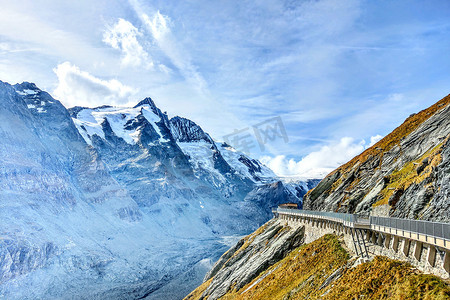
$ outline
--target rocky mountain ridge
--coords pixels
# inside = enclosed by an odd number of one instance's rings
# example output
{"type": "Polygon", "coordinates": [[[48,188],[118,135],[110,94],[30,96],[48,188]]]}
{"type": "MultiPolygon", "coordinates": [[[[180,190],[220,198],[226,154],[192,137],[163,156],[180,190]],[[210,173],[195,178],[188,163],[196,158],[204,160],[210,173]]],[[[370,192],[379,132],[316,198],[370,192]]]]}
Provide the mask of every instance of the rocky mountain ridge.
{"type": "MultiPolygon", "coordinates": [[[[140,207],[155,216],[163,214],[165,219],[171,214],[174,219],[168,220],[174,227],[180,216],[172,211],[188,215],[197,214],[192,210],[200,210],[201,217],[214,233],[223,234],[235,233],[248,231],[252,218],[258,218],[257,222],[261,224],[270,217],[270,207],[289,199],[294,202],[299,202],[301,198],[280,184],[285,193],[277,193],[278,198],[263,196],[263,202],[249,197],[251,191],[256,188],[269,193],[273,182],[278,180],[273,172],[256,160],[250,158],[223,143],[217,143],[194,122],[180,117],[170,118],[158,108],[150,98],[146,98],[133,108],[107,107],[69,109],[74,122],[83,138],[97,151],[117,181],[127,188],[140,207]],[[241,221],[229,222],[231,216],[241,216],[244,211],[260,211],[264,213],[246,217],[246,226],[241,221]],[[221,206],[220,201],[227,203],[229,214],[214,213],[221,206]],[[267,205],[267,199],[277,199],[274,203],[267,205]],[[193,199],[197,205],[188,204],[193,199]]],[[[176,231],[187,236],[196,232],[186,228],[185,224],[181,224],[176,231]]]]}

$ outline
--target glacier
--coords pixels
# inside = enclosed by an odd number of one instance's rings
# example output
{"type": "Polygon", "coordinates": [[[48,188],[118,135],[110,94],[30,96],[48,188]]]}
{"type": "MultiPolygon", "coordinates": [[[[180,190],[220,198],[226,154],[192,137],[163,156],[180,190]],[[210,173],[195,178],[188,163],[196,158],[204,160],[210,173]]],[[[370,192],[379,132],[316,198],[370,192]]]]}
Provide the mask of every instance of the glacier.
{"type": "Polygon", "coordinates": [[[49,94],[29,82],[13,85],[0,82],[0,298],[11,299],[180,299],[201,282],[203,276],[214,261],[228,248],[229,243],[254,230],[271,217],[271,207],[288,201],[301,203],[301,197],[315,182],[294,182],[284,183],[269,169],[259,162],[237,151],[225,143],[214,140],[193,121],[180,117],[170,118],[157,107],[151,98],[145,98],[132,108],[105,106],[95,108],[77,107],[67,109],[49,94]]]}

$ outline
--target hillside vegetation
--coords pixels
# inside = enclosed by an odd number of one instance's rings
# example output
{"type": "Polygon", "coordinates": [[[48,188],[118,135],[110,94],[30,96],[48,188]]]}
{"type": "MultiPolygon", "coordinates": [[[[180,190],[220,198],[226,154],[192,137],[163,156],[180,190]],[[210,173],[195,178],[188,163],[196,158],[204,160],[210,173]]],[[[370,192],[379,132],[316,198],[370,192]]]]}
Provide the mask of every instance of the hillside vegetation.
{"type": "MultiPolygon", "coordinates": [[[[449,284],[436,276],[422,274],[406,263],[378,256],[371,261],[352,267],[355,261],[343,247],[338,237],[334,235],[326,235],[312,243],[303,245],[290,252],[287,256],[261,273],[249,283],[239,289],[231,287],[229,291],[219,299],[233,300],[242,299],[278,299],[282,300],[293,299],[450,299],[450,293],[449,284]]],[[[203,294],[212,282],[212,277],[185,298],[189,300],[200,299],[215,299],[203,294]]]]}

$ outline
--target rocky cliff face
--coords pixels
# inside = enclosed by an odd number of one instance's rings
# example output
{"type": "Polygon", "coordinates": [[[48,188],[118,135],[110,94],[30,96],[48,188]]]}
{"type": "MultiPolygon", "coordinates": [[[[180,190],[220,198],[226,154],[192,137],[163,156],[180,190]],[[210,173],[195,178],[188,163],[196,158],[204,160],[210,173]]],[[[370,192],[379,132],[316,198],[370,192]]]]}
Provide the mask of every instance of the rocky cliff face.
{"type": "Polygon", "coordinates": [[[447,96],[432,106],[416,114],[411,115],[404,123],[376,144],[334,171],[321,181],[319,185],[308,193],[304,199],[304,209],[327,210],[355,213],[368,213],[398,217],[442,221],[450,221],[450,156],[450,96],[447,96]]]}
{"type": "Polygon", "coordinates": [[[206,276],[204,280],[208,283],[207,287],[203,290],[200,298],[217,299],[223,296],[231,290],[240,290],[258,276],[262,272],[282,259],[290,252],[302,244],[304,232],[304,228],[300,227],[293,229],[284,225],[277,221],[270,221],[252,234],[241,240],[224,254],[216,263],[206,276]]]}
{"type": "Polygon", "coordinates": [[[190,120],[176,116],[178,117],[170,118],[170,129],[172,133],[174,138],[179,142],[199,142],[203,141],[208,143],[212,145],[214,143],[210,136],[203,131],[200,126],[199,126],[190,120]]]}

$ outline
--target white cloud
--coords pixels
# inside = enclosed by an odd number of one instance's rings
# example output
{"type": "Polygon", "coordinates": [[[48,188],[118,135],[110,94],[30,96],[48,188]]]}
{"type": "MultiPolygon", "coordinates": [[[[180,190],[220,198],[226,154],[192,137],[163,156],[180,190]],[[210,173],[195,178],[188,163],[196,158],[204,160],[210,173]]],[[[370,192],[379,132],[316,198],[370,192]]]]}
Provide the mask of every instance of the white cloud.
{"type": "Polygon", "coordinates": [[[86,106],[90,107],[108,104],[117,105],[127,103],[130,95],[134,94],[135,90],[130,87],[123,84],[116,79],[104,80],[96,77],[85,71],[80,70],[77,66],[73,65],[69,62],[64,62],[53,69],[58,78],[58,85],[54,92],[54,95],[63,102],[66,107],[78,106],[86,106]]]}
{"type": "Polygon", "coordinates": [[[104,33],[103,38],[103,42],[122,52],[122,64],[125,66],[142,66],[143,63],[146,68],[153,67],[153,62],[149,60],[149,56],[138,41],[138,36],[142,35],[136,27],[128,21],[121,18],[118,21],[113,27],[107,29],[104,33]]]}
{"type": "Polygon", "coordinates": [[[261,161],[274,171],[278,176],[294,176],[306,178],[321,178],[323,177],[339,166],[345,163],[355,156],[362,152],[365,148],[365,141],[356,142],[353,138],[347,137],[343,137],[339,142],[335,142],[328,145],[324,146],[318,151],[310,153],[299,161],[295,161],[294,159],[288,159],[283,155],[272,157],[266,156],[261,158],[261,161]]]}
{"type": "Polygon", "coordinates": [[[370,139],[370,143],[367,148],[368,148],[374,145],[380,140],[384,137],[380,135],[374,135],[376,136],[372,136],[370,139]]]}
{"type": "Polygon", "coordinates": [[[170,18],[167,16],[163,15],[158,11],[157,11],[152,20],[145,14],[142,15],[152,34],[154,38],[158,41],[163,39],[165,35],[169,34],[170,30],[168,26],[168,23],[170,23],[170,18]]]}
{"type": "Polygon", "coordinates": [[[141,20],[147,25],[148,29],[156,43],[163,52],[179,70],[188,83],[193,85],[202,96],[209,96],[209,94],[206,81],[198,71],[192,62],[188,52],[178,43],[172,33],[169,25],[171,21],[169,17],[160,13],[158,10],[151,19],[146,13],[140,13],[141,20]]]}
{"type": "Polygon", "coordinates": [[[394,93],[389,95],[388,94],[387,100],[390,101],[396,102],[400,102],[404,100],[405,100],[405,96],[403,94],[399,93],[394,93]]]}

